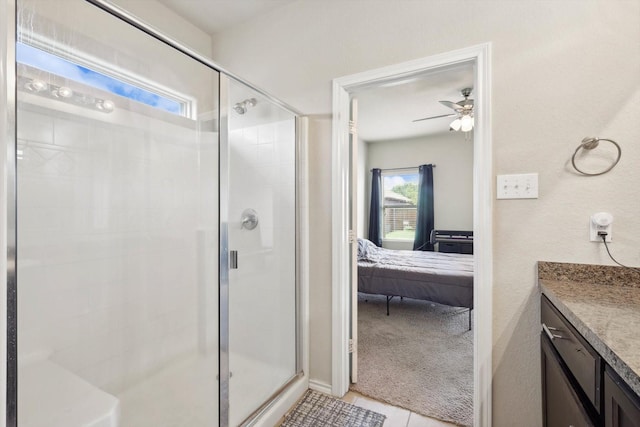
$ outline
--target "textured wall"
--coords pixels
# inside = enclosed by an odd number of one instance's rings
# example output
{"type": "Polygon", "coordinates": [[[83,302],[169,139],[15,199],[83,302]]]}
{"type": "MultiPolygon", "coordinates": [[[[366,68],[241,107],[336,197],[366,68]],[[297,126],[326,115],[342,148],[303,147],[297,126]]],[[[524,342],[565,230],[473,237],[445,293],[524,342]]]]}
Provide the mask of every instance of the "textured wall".
{"type": "Polygon", "coordinates": [[[316,363],[320,361],[331,361],[331,355],[331,250],[327,246],[331,225],[331,150],[326,148],[331,146],[331,119],[326,116],[311,116],[309,123],[309,146],[308,150],[309,166],[309,257],[310,261],[309,272],[310,281],[309,286],[309,332],[310,373],[311,379],[326,384],[331,384],[331,363],[316,363]]]}
{"type": "Polygon", "coordinates": [[[640,5],[637,0],[485,1],[322,1],[300,0],[215,38],[212,52],[218,62],[307,113],[322,115],[321,120],[312,117],[310,147],[310,187],[312,259],[311,286],[311,378],[330,383],[331,292],[330,159],[331,79],[337,77],[481,43],[493,42],[493,107],[492,114],[494,173],[538,172],[540,176],[540,197],[536,200],[494,201],[494,371],[493,396],[494,426],[524,425],[533,426],[541,424],[540,409],[537,290],[534,265],[537,259],[609,264],[603,248],[586,240],[589,214],[606,209],[615,216],[612,250],[624,263],[640,264],[640,222],[637,218],[640,202],[637,185],[640,181],[638,137],[640,130],[640,32],[640,5]],[[581,138],[590,135],[613,138],[622,143],[624,154],[620,165],[608,175],[591,178],[578,177],[570,171],[567,162],[581,138]]]}

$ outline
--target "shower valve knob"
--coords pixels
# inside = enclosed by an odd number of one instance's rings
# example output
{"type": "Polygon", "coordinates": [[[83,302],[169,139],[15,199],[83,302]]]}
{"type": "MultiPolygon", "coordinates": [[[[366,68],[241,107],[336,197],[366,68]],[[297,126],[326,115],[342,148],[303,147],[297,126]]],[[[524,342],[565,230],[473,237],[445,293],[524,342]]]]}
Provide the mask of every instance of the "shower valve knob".
{"type": "Polygon", "coordinates": [[[250,208],[243,210],[241,217],[241,228],[249,230],[255,229],[259,222],[257,212],[250,208]]]}

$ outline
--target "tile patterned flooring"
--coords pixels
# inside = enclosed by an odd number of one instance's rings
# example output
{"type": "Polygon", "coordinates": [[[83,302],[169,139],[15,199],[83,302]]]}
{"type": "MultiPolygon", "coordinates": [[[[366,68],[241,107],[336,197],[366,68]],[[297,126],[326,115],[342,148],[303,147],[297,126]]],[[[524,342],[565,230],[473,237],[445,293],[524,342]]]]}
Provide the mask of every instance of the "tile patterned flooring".
{"type": "Polygon", "coordinates": [[[353,391],[349,391],[342,400],[351,404],[386,415],[386,419],[383,427],[456,427],[455,425],[434,419],[425,417],[405,409],[393,406],[362,395],[353,391]]]}

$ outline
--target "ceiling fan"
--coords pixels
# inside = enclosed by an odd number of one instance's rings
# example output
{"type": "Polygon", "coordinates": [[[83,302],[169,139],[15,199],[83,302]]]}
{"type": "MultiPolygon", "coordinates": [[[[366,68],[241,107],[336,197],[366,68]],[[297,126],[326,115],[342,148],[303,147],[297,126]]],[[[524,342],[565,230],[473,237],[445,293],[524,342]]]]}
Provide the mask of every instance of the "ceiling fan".
{"type": "Polygon", "coordinates": [[[449,130],[456,131],[460,130],[467,132],[473,129],[474,122],[473,117],[474,100],[469,98],[473,88],[465,88],[460,91],[464,99],[458,102],[444,101],[438,101],[443,105],[452,109],[455,110],[455,113],[446,114],[413,120],[415,122],[439,118],[446,117],[451,117],[455,116],[456,118],[451,122],[449,130]]]}

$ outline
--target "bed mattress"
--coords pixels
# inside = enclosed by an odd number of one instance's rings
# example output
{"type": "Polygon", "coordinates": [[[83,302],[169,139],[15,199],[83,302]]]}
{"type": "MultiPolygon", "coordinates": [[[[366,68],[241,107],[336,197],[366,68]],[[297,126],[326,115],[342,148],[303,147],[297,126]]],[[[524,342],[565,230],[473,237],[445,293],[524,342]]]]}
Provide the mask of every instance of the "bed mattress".
{"type": "Polygon", "coordinates": [[[406,297],[427,300],[451,306],[473,308],[473,255],[424,251],[391,250],[377,247],[369,241],[359,242],[358,261],[358,291],[364,293],[406,297]]]}

